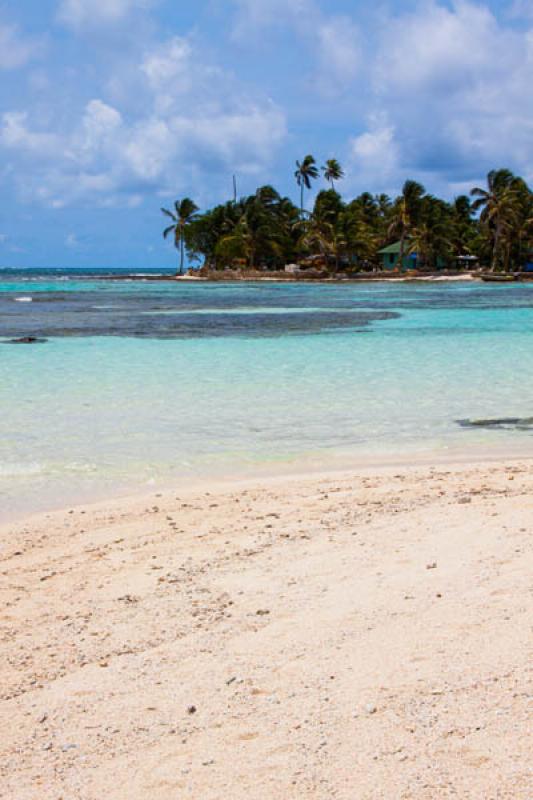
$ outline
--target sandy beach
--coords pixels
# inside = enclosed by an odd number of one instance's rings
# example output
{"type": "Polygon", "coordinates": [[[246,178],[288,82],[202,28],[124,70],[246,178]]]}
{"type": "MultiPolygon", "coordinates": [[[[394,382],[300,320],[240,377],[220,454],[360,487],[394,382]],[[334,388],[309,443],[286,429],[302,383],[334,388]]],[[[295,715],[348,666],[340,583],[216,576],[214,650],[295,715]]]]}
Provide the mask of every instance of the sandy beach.
{"type": "Polygon", "coordinates": [[[525,460],[506,463],[364,470],[350,474],[283,479],[172,492],[42,515],[4,527],[0,534],[2,566],[1,658],[1,754],[0,797],[12,800],[115,800],[337,798],[344,800],[467,798],[497,800],[533,797],[528,701],[531,697],[531,533],[533,529],[533,462],[525,460]]]}

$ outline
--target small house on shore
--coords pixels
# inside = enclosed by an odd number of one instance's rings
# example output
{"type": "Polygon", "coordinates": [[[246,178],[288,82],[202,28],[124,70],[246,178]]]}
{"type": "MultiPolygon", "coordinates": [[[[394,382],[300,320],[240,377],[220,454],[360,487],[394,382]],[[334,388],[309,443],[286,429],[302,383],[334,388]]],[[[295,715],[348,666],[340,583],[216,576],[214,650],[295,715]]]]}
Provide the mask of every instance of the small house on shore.
{"type": "MultiPolygon", "coordinates": [[[[383,270],[392,270],[400,268],[399,262],[401,247],[401,242],[398,241],[378,251],[382,264],[383,270]]],[[[416,269],[417,259],[417,254],[404,252],[401,268],[403,270],[416,269]]],[[[405,249],[407,250],[408,246],[406,245],[405,249]]]]}
{"type": "Polygon", "coordinates": [[[466,254],[457,256],[455,260],[456,265],[457,269],[470,270],[476,269],[479,265],[479,257],[472,255],[466,254]]]}
{"type": "MultiPolygon", "coordinates": [[[[378,254],[381,260],[383,270],[392,270],[399,269],[401,242],[398,241],[378,251],[378,254]]],[[[402,260],[401,271],[422,269],[417,252],[408,252],[409,248],[409,241],[406,241],[404,246],[405,250],[402,260]]],[[[476,256],[468,255],[462,255],[455,258],[455,269],[461,270],[468,269],[473,269],[477,267],[479,261],[476,256]]],[[[436,262],[436,269],[441,270],[450,267],[453,269],[453,262],[449,265],[445,259],[439,256],[436,262]]]]}

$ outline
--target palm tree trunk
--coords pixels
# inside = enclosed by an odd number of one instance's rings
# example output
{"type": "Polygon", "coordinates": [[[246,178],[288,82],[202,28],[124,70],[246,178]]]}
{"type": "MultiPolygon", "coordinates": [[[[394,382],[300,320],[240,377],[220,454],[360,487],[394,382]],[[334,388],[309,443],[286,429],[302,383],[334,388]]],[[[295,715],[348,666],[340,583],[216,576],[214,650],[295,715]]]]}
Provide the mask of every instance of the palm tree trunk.
{"type": "Polygon", "coordinates": [[[500,224],[498,221],[496,228],[494,239],[492,256],[491,265],[491,273],[496,271],[498,252],[499,248],[500,232],[500,224]]]}
{"type": "Polygon", "coordinates": [[[304,209],[304,185],[302,181],[301,188],[301,213],[303,217],[304,209]]]}
{"type": "Polygon", "coordinates": [[[402,232],[400,240],[399,266],[400,273],[403,269],[403,263],[405,252],[405,232],[402,228],[402,232]]]}
{"type": "Polygon", "coordinates": [[[184,245],[183,234],[180,241],[180,275],[183,275],[184,261],[184,245]]]}
{"type": "Polygon", "coordinates": [[[510,271],[511,248],[511,244],[508,240],[505,244],[505,250],[504,269],[505,273],[510,271]]]}

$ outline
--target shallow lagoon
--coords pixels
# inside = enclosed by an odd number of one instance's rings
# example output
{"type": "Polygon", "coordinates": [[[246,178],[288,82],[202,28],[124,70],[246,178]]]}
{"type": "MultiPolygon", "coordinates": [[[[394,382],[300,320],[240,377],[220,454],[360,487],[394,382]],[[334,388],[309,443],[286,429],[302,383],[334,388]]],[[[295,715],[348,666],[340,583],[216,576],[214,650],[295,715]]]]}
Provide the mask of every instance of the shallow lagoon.
{"type": "Polygon", "coordinates": [[[336,468],[361,463],[401,462],[413,458],[441,459],[506,454],[533,454],[533,432],[525,427],[471,428],[458,426],[457,420],[533,416],[533,286],[466,283],[418,284],[203,284],[103,281],[26,273],[0,276],[0,340],[27,335],[46,336],[44,345],[0,345],[0,499],[5,516],[82,500],[193,479],[295,470],[336,468]]]}

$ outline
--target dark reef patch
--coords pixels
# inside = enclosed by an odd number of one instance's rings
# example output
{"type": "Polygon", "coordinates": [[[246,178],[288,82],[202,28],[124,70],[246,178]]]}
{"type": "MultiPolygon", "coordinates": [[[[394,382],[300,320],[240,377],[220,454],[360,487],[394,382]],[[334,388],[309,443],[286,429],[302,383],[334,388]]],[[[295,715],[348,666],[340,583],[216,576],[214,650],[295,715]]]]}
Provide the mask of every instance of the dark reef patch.
{"type": "Polygon", "coordinates": [[[33,336],[21,336],[23,337],[11,339],[4,343],[11,344],[35,344],[44,343],[48,341],[46,338],[37,337],[33,336]]]}
{"type": "Polygon", "coordinates": [[[533,417],[501,417],[503,418],[484,419],[468,420],[470,419],[461,420],[457,420],[458,425],[464,428],[471,429],[506,430],[533,430],[533,417]]]}

